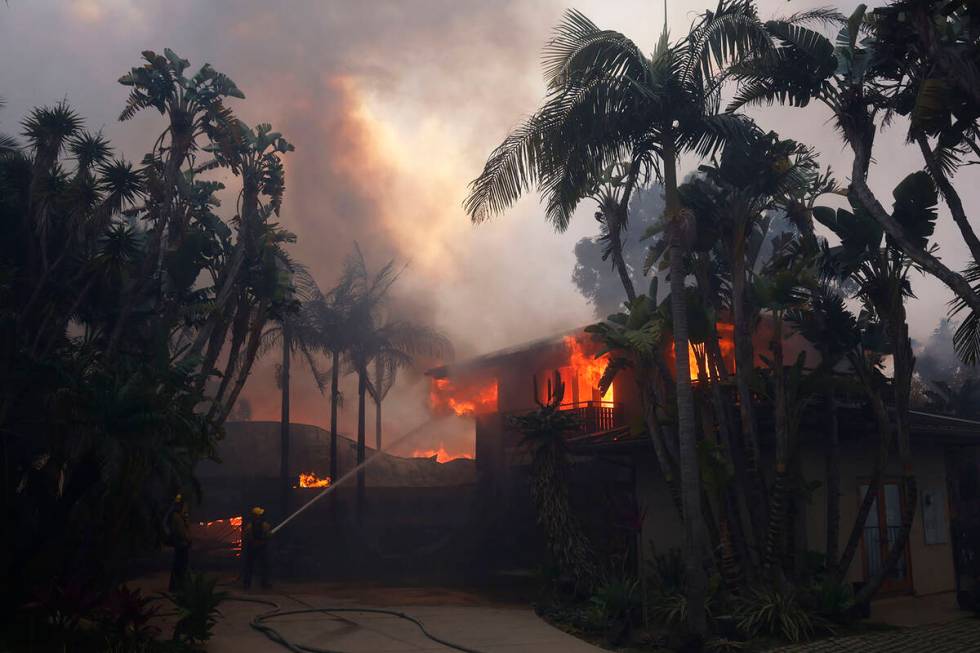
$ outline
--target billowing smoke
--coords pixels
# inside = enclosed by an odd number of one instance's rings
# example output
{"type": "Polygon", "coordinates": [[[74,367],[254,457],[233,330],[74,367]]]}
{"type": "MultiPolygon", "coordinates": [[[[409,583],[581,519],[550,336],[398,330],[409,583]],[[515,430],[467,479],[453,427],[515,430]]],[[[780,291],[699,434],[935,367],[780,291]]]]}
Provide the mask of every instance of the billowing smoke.
{"type": "MultiPolygon", "coordinates": [[[[568,276],[576,261],[574,243],[597,232],[590,207],[584,207],[566,234],[554,235],[533,196],[493,223],[473,228],[461,210],[467,182],[477,175],[487,155],[541,100],[540,52],[567,3],[469,0],[392,0],[270,3],[263,0],[75,0],[71,3],[16,2],[0,5],[0,94],[9,104],[0,115],[0,131],[17,132],[16,123],[32,106],[68,99],[93,129],[102,128],[122,153],[138,159],[159,132],[160,118],[148,113],[127,124],[115,121],[127,92],[115,80],[139,59],[140,50],[170,47],[197,66],[207,62],[234,78],[248,98],[234,108],[247,123],[270,122],[298,147],[287,159],[287,194],[281,221],[300,238],[294,252],[325,288],[331,285],[356,239],[375,268],[394,257],[406,265],[392,307],[400,316],[433,323],[452,337],[461,358],[587,324],[595,316],[568,276]]],[[[584,0],[576,5],[603,26],[627,32],[642,48],[652,49],[662,26],[661,5],[640,0],[618,3],[584,0]]],[[[847,155],[818,106],[805,115],[795,110],[759,110],[764,127],[818,146],[837,170],[849,170],[847,155]]],[[[407,372],[384,406],[387,432],[404,431],[427,418],[428,379],[407,372]]],[[[884,199],[901,176],[922,166],[916,151],[906,147],[899,128],[882,137],[871,184],[884,199]]],[[[246,393],[253,419],[278,419],[279,402],[271,357],[256,367],[246,393]]],[[[330,410],[298,360],[294,368],[294,420],[325,425],[330,410]]],[[[935,283],[914,280],[922,308],[910,316],[942,313],[949,294],[935,283]]],[[[966,250],[944,217],[936,231],[944,259],[956,267],[966,250]]],[[[669,3],[671,35],[680,35],[700,8],[684,3],[669,3]]],[[[354,424],[356,397],[347,377],[342,428],[349,433],[354,424]]],[[[785,2],[760,1],[762,16],[787,11],[785,2]]],[[[923,337],[933,325],[913,322],[913,332],[923,337]]],[[[418,444],[433,449],[451,432],[418,444]]],[[[976,207],[976,194],[966,196],[967,212],[976,207]]],[[[635,224],[629,237],[633,246],[642,230],[635,224]]],[[[682,174],[698,163],[685,159],[682,174]]]]}

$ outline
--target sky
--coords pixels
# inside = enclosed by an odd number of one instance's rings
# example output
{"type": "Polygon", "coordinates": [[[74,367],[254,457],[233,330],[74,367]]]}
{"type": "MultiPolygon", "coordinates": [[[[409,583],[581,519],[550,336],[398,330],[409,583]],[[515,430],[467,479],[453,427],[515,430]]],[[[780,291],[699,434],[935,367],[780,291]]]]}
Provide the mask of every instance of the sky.
{"type": "MultiPolygon", "coordinates": [[[[0,132],[18,133],[18,122],[31,107],[68,100],[93,129],[103,129],[123,155],[138,161],[160,131],[161,117],[147,112],[127,124],[116,121],[128,91],[115,80],[138,62],[141,50],[169,47],[197,67],[207,62],[232,77],[247,97],[231,105],[247,123],[269,122],[297,147],[286,157],[287,187],[281,222],[299,238],[292,253],[309,267],[322,287],[329,289],[356,240],[375,269],[393,257],[403,266],[391,312],[438,326],[453,340],[459,359],[588,324],[593,312],[571,281],[576,240],[594,234],[593,207],[584,205],[566,233],[556,234],[545,221],[539,199],[532,194],[492,222],[473,226],[462,209],[468,183],[479,173],[488,154],[544,97],[540,53],[563,12],[573,5],[602,27],[623,31],[645,50],[652,50],[664,22],[664,4],[656,2],[469,0],[11,0],[0,8],[0,94],[8,103],[0,115],[0,132]]],[[[804,109],[769,108],[750,112],[764,127],[815,146],[845,182],[850,160],[820,107],[804,109]]],[[[870,181],[885,206],[890,205],[890,190],[905,175],[922,167],[917,151],[905,145],[900,124],[880,134],[870,181]]],[[[424,421],[428,383],[417,371],[407,371],[392,392],[384,410],[386,433],[397,433],[424,421]]],[[[937,281],[916,276],[909,314],[913,338],[925,339],[945,312],[950,293],[937,281]]],[[[298,361],[294,366],[293,421],[326,425],[329,406],[298,361]]],[[[257,364],[245,392],[255,418],[279,418],[272,357],[257,364]]],[[[958,269],[968,252],[945,209],[936,234],[943,260],[958,269]]],[[[673,36],[679,36],[708,2],[667,0],[667,21],[673,36]]],[[[419,448],[435,448],[473,427],[452,419],[428,430],[419,448]]],[[[980,205],[976,168],[966,168],[957,179],[968,214],[980,205]]],[[[761,0],[760,15],[769,17],[827,3],[761,0]]],[[[349,432],[355,423],[353,386],[348,381],[341,426],[349,432]]],[[[698,164],[684,160],[682,174],[698,164]]],[[[845,14],[857,3],[840,4],[845,14]]]]}

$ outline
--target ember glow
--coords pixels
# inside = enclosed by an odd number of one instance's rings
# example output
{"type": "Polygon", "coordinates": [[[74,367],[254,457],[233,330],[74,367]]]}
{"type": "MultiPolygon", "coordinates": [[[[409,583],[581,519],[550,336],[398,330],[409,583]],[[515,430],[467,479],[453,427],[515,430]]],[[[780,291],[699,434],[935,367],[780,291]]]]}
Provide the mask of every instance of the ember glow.
{"type": "Polygon", "coordinates": [[[241,533],[243,521],[242,516],[233,516],[226,519],[219,519],[211,521],[199,522],[192,525],[192,538],[197,541],[200,548],[207,549],[213,548],[218,549],[229,548],[235,557],[239,557],[241,553],[242,543],[241,533]]]}
{"type": "Polygon", "coordinates": [[[581,342],[577,338],[570,336],[565,336],[564,341],[569,357],[569,364],[567,368],[563,368],[560,372],[564,380],[571,385],[572,394],[567,389],[563,402],[568,403],[576,403],[597,401],[610,403],[614,402],[614,390],[612,384],[600,398],[599,393],[599,384],[609,360],[608,354],[598,358],[593,355],[587,353],[581,342]]]}
{"type": "Polygon", "coordinates": [[[449,453],[445,448],[445,444],[440,442],[439,449],[416,450],[412,453],[412,457],[417,458],[429,458],[436,457],[437,462],[444,463],[458,459],[474,459],[473,453],[449,453]]]}
{"type": "Polygon", "coordinates": [[[433,379],[430,394],[430,406],[433,412],[438,415],[445,415],[470,416],[497,411],[498,387],[495,379],[473,383],[462,383],[443,378],[444,379],[433,379]]]}
{"type": "Polygon", "coordinates": [[[321,488],[330,486],[331,481],[330,477],[319,478],[313,471],[309,473],[300,473],[298,486],[293,487],[308,488],[321,488]]]}

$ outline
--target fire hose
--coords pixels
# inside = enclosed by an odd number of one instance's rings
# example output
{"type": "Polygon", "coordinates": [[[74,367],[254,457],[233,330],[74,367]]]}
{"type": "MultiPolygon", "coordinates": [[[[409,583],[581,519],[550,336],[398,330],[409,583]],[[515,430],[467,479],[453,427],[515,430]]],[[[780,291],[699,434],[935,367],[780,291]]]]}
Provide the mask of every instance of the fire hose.
{"type": "MultiPolygon", "coordinates": [[[[345,612],[379,614],[392,616],[414,623],[426,638],[449,648],[466,653],[480,653],[482,652],[443,639],[429,632],[419,619],[398,611],[377,608],[327,607],[316,608],[312,607],[301,609],[284,611],[277,603],[265,600],[234,596],[227,600],[253,603],[270,606],[272,610],[258,615],[251,620],[250,627],[293,653],[344,653],[333,649],[320,648],[292,642],[281,633],[265,622],[273,619],[286,616],[312,613],[329,614],[345,612]]],[[[313,498],[272,529],[271,533],[274,534],[324,496],[382,457],[378,455],[373,455],[342,476],[337,482],[332,482],[313,498]]],[[[393,447],[415,435],[434,420],[430,419],[395,440],[388,447],[393,447]]]]}
{"type": "Polygon", "coordinates": [[[465,653],[482,653],[481,651],[463,646],[441,638],[429,632],[420,620],[407,614],[393,610],[376,608],[328,607],[314,608],[312,607],[294,610],[282,610],[278,604],[272,601],[245,597],[233,596],[226,600],[254,603],[271,607],[270,611],[258,615],[250,621],[250,627],[293,653],[345,653],[335,649],[329,649],[291,642],[281,632],[264,622],[272,619],[286,616],[316,613],[324,614],[343,613],[367,613],[393,616],[414,623],[423,635],[430,640],[447,647],[465,653]]]}
{"type": "MultiPolygon", "coordinates": [[[[335,481],[331,480],[330,484],[309,501],[287,517],[270,531],[274,534],[316,502],[326,495],[375,462],[381,459],[380,450],[352,469],[335,481]]],[[[432,418],[422,424],[412,429],[388,445],[390,449],[413,436],[433,422],[432,418]]]]}

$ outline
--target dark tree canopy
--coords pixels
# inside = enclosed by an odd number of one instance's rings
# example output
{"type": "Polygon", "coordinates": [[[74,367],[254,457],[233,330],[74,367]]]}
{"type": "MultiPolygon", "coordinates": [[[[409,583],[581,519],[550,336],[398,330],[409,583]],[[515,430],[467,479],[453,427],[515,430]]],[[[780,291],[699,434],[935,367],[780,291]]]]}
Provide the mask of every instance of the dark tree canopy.
{"type": "MultiPolygon", "coordinates": [[[[622,285],[611,261],[602,256],[606,246],[601,235],[583,238],[575,244],[576,263],[572,273],[572,280],[579,291],[592,305],[596,317],[602,318],[621,309],[625,298],[622,285]]],[[[631,197],[629,208],[630,230],[623,239],[623,255],[635,287],[645,289],[643,266],[648,244],[640,240],[647,229],[661,218],[664,208],[663,191],[662,186],[656,184],[637,189],[631,197]]]]}

